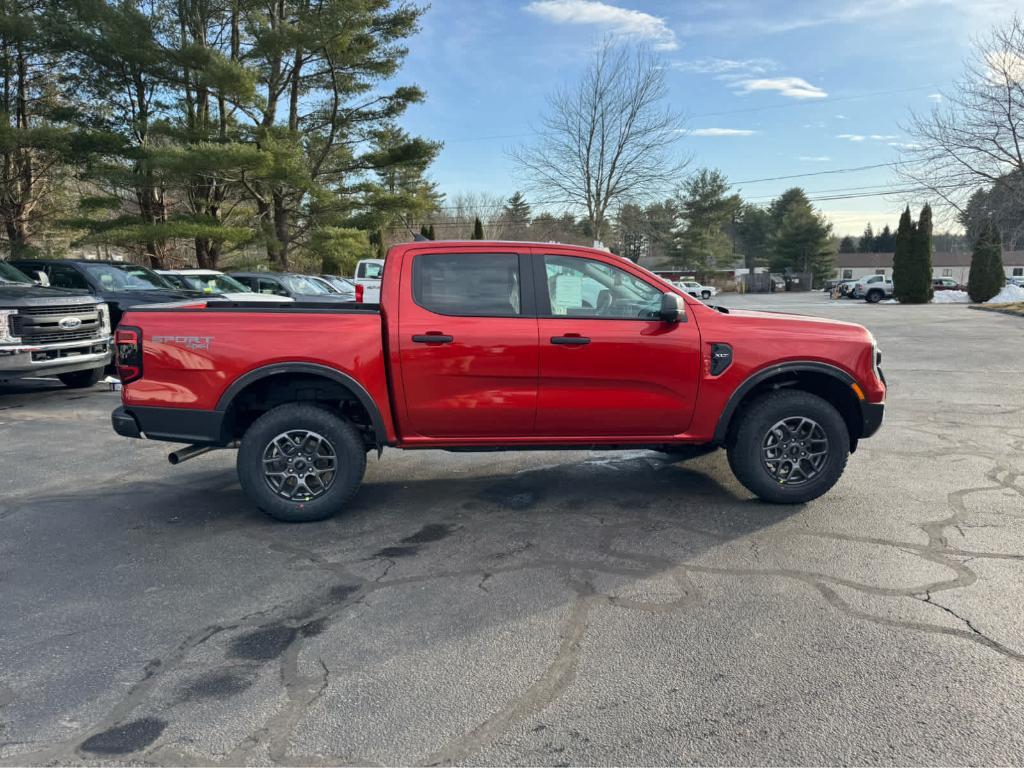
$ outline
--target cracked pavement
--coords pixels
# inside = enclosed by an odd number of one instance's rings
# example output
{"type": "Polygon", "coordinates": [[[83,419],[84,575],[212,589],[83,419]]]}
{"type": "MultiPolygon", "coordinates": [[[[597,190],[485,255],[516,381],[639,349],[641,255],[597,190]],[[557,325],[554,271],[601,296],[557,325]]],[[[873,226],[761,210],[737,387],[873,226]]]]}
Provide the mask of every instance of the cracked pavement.
{"type": "Polygon", "coordinates": [[[774,507],[756,501],[732,478],[722,452],[677,465],[652,452],[459,454],[389,451],[369,464],[365,484],[348,512],[322,524],[275,524],[244,502],[228,450],[169,467],[166,445],[119,439],[108,428],[115,392],[74,392],[41,380],[0,387],[0,764],[336,765],[341,764],[1021,764],[1024,741],[1024,322],[955,305],[905,307],[831,301],[816,294],[725,297],[721,303],[832,316],[866,324],[879,339],[891,392],[883,430],[860,446],[833,492],[803,507],[774,507]]]}

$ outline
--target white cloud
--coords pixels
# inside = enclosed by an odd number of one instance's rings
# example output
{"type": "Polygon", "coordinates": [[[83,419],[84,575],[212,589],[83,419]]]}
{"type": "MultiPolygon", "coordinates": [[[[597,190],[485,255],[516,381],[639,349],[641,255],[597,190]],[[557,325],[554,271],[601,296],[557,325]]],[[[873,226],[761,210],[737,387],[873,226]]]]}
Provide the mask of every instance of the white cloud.
{"type": "Polygon", "coordinates": [[[830,162],[831,158],[827,156],[800,156],[798,159],[805,162],[830,162]]]}
{"type": "Polygon", "coordinates": [[[747,79],[738,81],[737,85],[741,88],[741,93],[749,93],[759,91],[776,91],[784,96],[796,99],[818,99],[828,97],[827,92],[820,88],[809,83],[804,79],[796,77],[784,77],[768,79],[747,79]]]}
{"type": "Polygon", "coordinates": [[[943,101],[944,96],[940,93],[933,93],[929,94],[927,98],[932,101],[938,103],[943,101]]]}
{"type": "Polygon", "coordinates": [[[901,138],[895,135],[872,134],[868,135],[848,133],[844,133],[836,135],[836,138],[852,142],[863,142],[868,139],[875,141],[879,141],[890,142],[890,146],[895,146],[891,141],[901,138]]]}
{"type": "Polygon", "coordinates": [[[903,142],[889,142],[888,146],[899,149],[910,150],[914,150],[922,148],[921,144],[910,142],[911,143],[903,142]]]}
{"type": "Polygon", "coordinates": [[[762,74],[779,69],[779,65],[774,60],[766,58],[734,59],[716,58],[712,57],[686,61],[677,61],[672,64],[673,68],[683,71],[724,76],[750,76],[762,74]]]}
{"type": "Polygon", "coordinates": [[[711,137],[718,137],[749,136],[754,135],[757,131],[746,129],[720,128],[699,128],[688,132],[689,135],[711,137]]]}
{"type": "Polygon", "coordinates": [[[842,114],[837,114],[836,113],[835,118],[841,120],[845,120],[849,119],[846,115],[842,114]]]}
{"type": "Polygon", "coordinates": [[[535,0],[524,7],[526,11],[555,23],[599,26],[621,34],[650,41],[656,50],[674,50],[678,48],[675,34],[669,27],[665,19],[640,11],[620,7],[595,0],[535,0]]]}

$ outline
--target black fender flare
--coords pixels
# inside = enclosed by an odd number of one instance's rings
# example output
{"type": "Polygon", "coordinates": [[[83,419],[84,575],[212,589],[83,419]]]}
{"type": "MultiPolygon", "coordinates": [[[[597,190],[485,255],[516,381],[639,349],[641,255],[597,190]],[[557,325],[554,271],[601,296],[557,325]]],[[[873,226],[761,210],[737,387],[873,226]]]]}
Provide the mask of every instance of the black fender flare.
{"type": "Polygon", "coordinates": [[[361,384],[349,375],[331,367],[315,363],[295,362],[293,363],[277,363],[264,366],[248,372],[237,379],[228,387],[218,400],[215,411],[225,413],[240,392],[250,385],[260,380],[280,374],[297,373],[316,375],[333,380],[350,390],[369,415],[373,426],[376,446],[380,451],[386,443],[387,433],[380,410],[372,397],[361,384]]]}
{"type": "Polygon", "coordinates": [[[763,368],[748,376],[733,392],[720,415],[713,441],[717,444],[724,444],[726,439],[731,421],[740,403],[747,394],[759,384],[777,375],[787,373],[811,372],[824,374],[836,379],[848,387],[856,382],[856,379],[844,370],[833,365],[814,361],[792,361],[763,368]]]}

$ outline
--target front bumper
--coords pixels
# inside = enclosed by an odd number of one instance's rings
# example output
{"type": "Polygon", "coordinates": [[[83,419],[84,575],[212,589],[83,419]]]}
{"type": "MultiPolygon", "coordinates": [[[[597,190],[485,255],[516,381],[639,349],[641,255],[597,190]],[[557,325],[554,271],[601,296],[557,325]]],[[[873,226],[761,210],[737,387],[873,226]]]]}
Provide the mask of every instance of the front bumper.
{"type": "Polygon", "coordinates": [[[31,376],[50,376],[107,366],[112,361],[112,339],[107,337],[101,339],[41,345],[23,344],[0,347],[0,380],[8,380],[31,376]]]}
{"type": "Polygon", "coordinates": [[[865,401],[861,401],[861,410],[863,423],[861,435],[861,439],[870,437],[876,433],[880,427],[883,419],[885,406],[884,403],[872,403],[865,401]]]}

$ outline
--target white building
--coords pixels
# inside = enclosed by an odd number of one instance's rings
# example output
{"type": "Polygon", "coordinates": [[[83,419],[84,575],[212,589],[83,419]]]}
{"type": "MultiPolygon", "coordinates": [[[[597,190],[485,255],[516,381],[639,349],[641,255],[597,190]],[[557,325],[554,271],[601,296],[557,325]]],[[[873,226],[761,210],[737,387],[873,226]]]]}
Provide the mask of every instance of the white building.
{"type": "MultiPolygon", "coordinates": [[[[840,253],[836,255],[836,278],[847,280],[858,279],[867,275],[878,274],[892,275],[893,252],[887,253],[840,253]]],[[[965,285],[969,278],[971,256],[970,252],[935,252],[932,257],[933,277],[949,277],[965,285]]],[[[1024,251],[1004,251],[1002,257],[1006,276],[1024,276],[1024,251]]]]}

